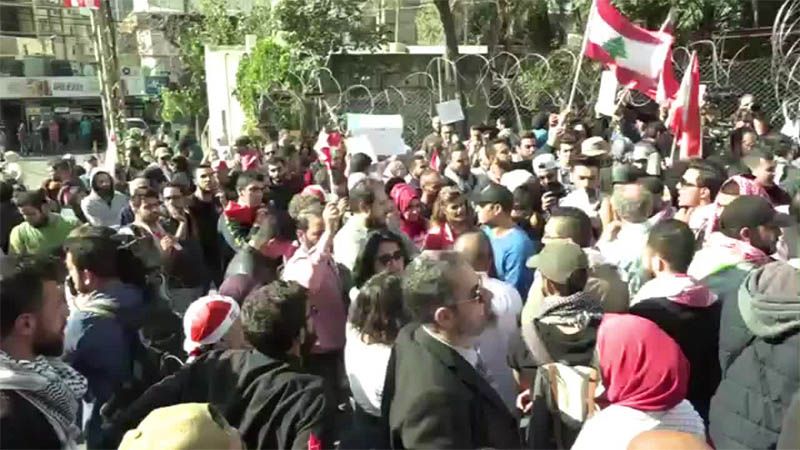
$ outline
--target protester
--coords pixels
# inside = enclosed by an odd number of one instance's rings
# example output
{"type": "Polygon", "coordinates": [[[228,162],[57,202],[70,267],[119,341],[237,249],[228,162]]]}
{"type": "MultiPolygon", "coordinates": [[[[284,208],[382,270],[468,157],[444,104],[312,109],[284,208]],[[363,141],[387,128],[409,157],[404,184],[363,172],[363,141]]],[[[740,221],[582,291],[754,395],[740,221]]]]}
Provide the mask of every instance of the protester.
{"type": "Polygon", "coordinates": [[[145,317],[145,305],[142,288],[124,283],[120,279],[120,268],[117,263],[117,243],[112,237],[113,231],[107,228],[84,225],[72,233],[65,244],[66,264],[69,274],[69,285],[74,290],[73,311],[67,322],[65,333],[64,360],[87,378],[89,390],[84,404],[84,430],[89,448],[101,447],[102,438],[100,409],[111,397],[119,386],[133,376],[133,340],[139,339],[138,331],[145,317]]]}
{"type": "Polygon", "coordinates": [[[219,220],[218,229],[228,247],[228,252],[235,252],[245,245],[254,228],[259,226],[265,215],[263,210],[264,178],[260,173],[249,171],[240,173],[236,181],[236,188],[238,199],[227,202],[219,220]]]}
{"type": "Polygon", "coordinates": [[[92,192],[81,201],[81,210],[91,224],[106,227],[118,226],[120,222],[120,217],[123,209],[128,204],[128,198],[114,189],[114,180],[109,173],[101,169],[96,169],[89,177],[92,188],[92,192]]]}
{"type": "Polygon", "coordinates": [[[401,274],[411,259],[404,246],[401,237],[388,230],[377,230],[369,234],[365,244],[356,261],[352,274],[354,288],[350,293],[350,298],[354,302],[359,289],[373,276],[384,271],[397,274],[401,274]]]}
{"type": "Polygon", "coordinates": [[[509,344],[512,335],[516,333],[518,320],[522,309],[522,299],[513,285],[487,275],[492,271],[493,259],[491,244],[486,234],[479,232],[472,232],[459,236],[454,247],[481,277],[482,285],[491,295],[491,305],[493,313],[497,318],[496,323],[490,324],[478,338],[476,346],[486,365],[487,370],[492,376],[493,381],[492,385],[497,391],[510,410],[514,410],[516,395],[516,385],[511,368],[507,364],[509,344]]]}
{"type": "Polygon", "coordinates": [[[738,297],[724,301],[720,327],[719,356],[722,372],[722,380],[711,401],[709,433],[716,448],[775,448],[781,431],[782,419],[787,412],[791,399],[800,387],[800,369],[796,363],[800,348],[800,310],[797,300],[800,296],[800,271],[783,262],[772,262],[750,271],[738,289],[738,297]]]}
{"type": "Polygon", "coordinates": [[[614,214],[619,220],[606,225],[596,247],[605,260],[611,264],[617,266],[622,281],[628,284],[630,295],[634,295],[643,282],[641,270],[641,254],[645,244],[650,225],[648,221],[653,211],[653,196],[642,184],[632,184],[618,187],[613,193],[611,201],[614,214]]]}
{"type": "Polygon", "coordinates": [[[171,182],[165,186],[162,196],[165,204],[165,212],[160,219],[160,224],[167,236],[173,238],[171,243],[163,244],[164,239],[160,242],[163,253],[163,270],[166,280],[166,285],[172,309],[181,316],[189,304],[207,292],[209,285],[207,268],[203,263],[203,251],[197,236],[197,229],[186,207],[185,198],[180,185],[171,182]]]}
{"type": "Polygon", "coordinates": [[[133,428],[155,409],[185,403],[208,403],[217,408],[231,425],[237,428],[247,448],[330,448],[334,404],[325,396],[322,378],[297,371],[297,363],[305,333],[306,311],[306,290],[293,282],[276,281],[251,293],[242,305],[242,324],[246,340],[255,348],[243,349],[214,350],[201,355],[195,360],[148,390],[113,420],[109,433],[119,435],[133,428]]]}
{"type": "Polygon", "coordinates": [[[695,240],[692,231],[682,222],[672,219],[655,225],[650,231],[644,251],[643,266],[652,279],[643,285],[631,302],[630,313],[651,320],[676,341],[690,364],[690,378],[686,398],[708,425],[708,404],[720,380],[719,361],[708,356],[718,354],[719,328],[721,305],[716,296],[708,288],[686,274],[695,252],[695,240]]]}
{"type": "Polygon", "coordinates": [[[592,220],[594,228],[599,228],[599,212],[604,196],[600,190],[600,172],[598,163],[595,159],[581,155],[578,157],[572,157],[570,161],[570,180],[573,190],[559,201],[559,206],[566,207],[575,207],[584,211],[592,220]]]}
{"type": "Polygon", "coordinates": [[[498,278],[511,284],[517,289],[521,296],[526,295],[533,279],[532,272],[526,268],[525,261],[538,251],[525,232],[518,228],[510,215],[513,208],[513,195],[504,187],[492,184],[481,192],[477,202],[478,206],[478,222],[484,226],[484,231],[490,239],[494,256],[494,269],[498,278]]]}
{"type": "Polygon", "coordinates": [[[245,347],[245,341],[240,317],[241,311],[239,304],[232,298],[220,295],[210,294],[208,296],[200,297],[189,305],[183,318],[184,338],[183,348],[188,356],[187,362],[191,362],[206,352],[223,349],[237,349],[245,347]]]}
{"type": "MultiPolygon", "coordinates": [[[[533,319],[522,322],[520,338],[512,338],[510,346],[511,355],[509,362],[515,370],[523,392],[516,404],[525,412],[531,412],[527,433],[528,444],[533,448],[569,448],[576,437],[583,419],[580,415],[567,420],[560,416],[559,409],[562,397],[576,400],[590,394],[581,392],[585,389],[590,390],[592,386],[566,385],[560,387],[558,397],[554,396],[548,387],[562,370],[581,373],[592,366],[597,331],[602,315],[602,308],[599,302],[585,290],[588,277],[588,260],[578,245],[565,240],[548,242],[543,251],[529,260],[528,265],[537,268],[541,275],[542,284],[533,288],[540,290],[533,319]]],[[[590,373],[582,375],[591,378],[590,373]]]]}
{"type": "Polygon", "coordinates": [[[348,269],[352,270],[369,232],[377,229],[386,227],[386,217],[390,209],[389,201],[384,191],[373,181],[363,181],[356,186],[349,192],[349,197],[351,216],[336,234],[333,243],[333,253],[335,261],[348,269]]]}
{"type": "Polygon", "coordinates": [[[441,191],[434,206],[429,228],[422,246],[426,250],[449,250],[458,236],[473,229],[473,219],[467,197],[455,187],[445,187],[441,191]]]}
{"type": "Polygon", "coordinates": [[[419,194],[416,189],[405,183],[396,184],[392,189],[390,196],[397,208],[400,217],[400,230],[411,240],[420,247],[424,241],[428,226],[426,221],[422,214],[422,207],[419,194]]]}
{"type": "Polygon", "coordinates": [[[20,225],[24,220],[19,210],[13,201],[14,192],[14,188],[11,182],[5,181],[0,181],[0,250],[7,254],[9,250],[11,230],[18,225],[20,225]]]}
{"type": "Polygon", "coordinates": [[[196,235],[202,248],[204,263],[214,284],[218,287],[222,284],[223,271],[219,239],[217,233],[217,225],[222,207],[218,195],[218,183],[212,168],[207,165],[200,165],[195,168],[194,178],[195,190],[188,203],[188,211],[196,229],[196,235]]]}
{"type": "Polygon", "coordinates": [[[129,201],[122,209],[120,213],[120,221],[118,225],[122,227],[130,225],[135,219],[135,211],[140,207],[143,194],[150,188],[149,180],[140,177],[132,179],[128,184],[129,192],[129,201]]]}
{"type": "Polygon", "coordinates": [[[697,252],[687,271],[688,275],[703,282],[717,295],[722,303],[735,302],[739,286],[748,272],[771,261],[769,256],[775,252],[780,233],[780,227],[790,225],[789,217],[776,212],[764,197],[744,195],[738,197],[725,207],[719,219],[719,231],[708,236],[707,245],[697,252]]]}
{"type": "Polygon", "coordinates": [[[441,175],[437,170],[427,169],[419,176],[421,193],[420,200],[422,210],[422,214],[425,219],[430,219],[432,214],[434,203],[444,185],[444,182],[441,175]]]}
{"type": "Polygon", "coordinates": [[[185,450],[204,449],[227,450],[240,450],[244,448],[241,437],[236,429],[232,428],[221,414],[214,406],[206,403],[186,403],[157,409],[152,412],[135,428],[126,433],[119,447],[120,450],[145,450],[156,448],[167,450],[185,450]]]}
{"type": "Polygon", "coordinates": [[[84,184],[76,174],[70,162],[62,158],[54,159],[50,164],[50,175],[52,179],[61,183],[61,187],[57,197],[59,204],[63,207],[68,207],[72,209],[78,217],[85,221],[82,217],[83,213],[81,207],[82,199],[89,193],[87,188],[90,187],[90,183],[84,184]]]}
{"type": "Polygon", "coordinates": [[[600,443],[607,449],[625,449],[634,437],[645,430],[664,429],[690,433],[704,439],[705,429],[701,418],[685,398],[688,387],[690,367],[679,346],[653,322],[634,315],[623,315],[609,314],[604,317],[597,334],[597,349],[601,374],[605,390],[605,396],[609,404],[585,423],[572,448],[576,450],[594,448],[600,443]]]}
{"type": "Polygon", "coordinates": [[[224,275],[224,280],[219,289],[220,293],[232,288],[236,285],[250,287],[241,295],[234,296],[241,303],[246,295],[250,290],[270,283],[278,278],[279,267],[284,263],[283,257],[287,252],[286,246],[280,243],[278,237],[278,218],[273,214],[269,214],[264,219],[256,232],[250,236],[248,243],[237,252],[229,262],[224,275]]]}
{"type": "Polygon", "coordinates": [[[494,319],[487,292],[482,288],[481,279],[458,254],[444,253],[435,260],[423,257],[409,264],[403,279],[403,302],[413,322],[400,329],[389,361],[382,399],[382,415],[387,419],[393,446],[407,448],[520,448],[516,420],[485,376],[484,364],[474,346],[477,338],[494,319]]]}
{"type": "Polygon", "coordinates": [[[755,182],[766,191],[772,204],[776,206],[789,204],[792,197],[779,187],[775,181],[777,162],[773,153],[760,148],[751,151],[742,161],[749,169],[752,177],[755,182]]]}
{"type": "Polygon", "coordinates": [[[518,227],[524,231],[533,243],[535,248],[540,248],[545,223],[544,212],[542,209],[542,191],[540,185],[537,181],[533,180],[520,185],[512,191],[514,204],[511,215],[518,227]]]}
{"type": "Polygon", "coordinates": [[[484,176],[474,174],[470,169],[470,164],[469,151],[461,143],[451,144],[448,150],[449,156],[449,162],[444,171],[444,176],[454,184],[462,192],[471,197],[475,195],[479,192],[488,184],[489,180],[484,176]]]}
{"type": "Polygon", "coordinates": [[[87,381],[83,376],[60,359],[64,346],[64,328],[67,321],[68,310],[62,285],[63,271],[57,261],[24,256],[19,258],[7,257],[0,258],[0,292],[2,296],[0,303],[0,406],[0,427],[4,430],[0,436],[0,448],[75,449],[80,436],[78,425],[80,402],[87,390],[87,381]]]}
{"type": "Polygon", "coordinates": [[[350,432],[351,437],[343,443],[343,448],[389,448],[389,443],[383,431],[381,420],[381,403],[386,371],[393,344],[401,327],[408,321],[403,307],[402,280],[398,275],[390,272],[381,272],[368,280],[362,287],[354,301],[354,305],[346,326],[346,344],[344,352],[345,367],[350,388],[355,405],[353,413],[353,428],[350,432]]]}
{"type": "Polygon", "coordinates": [[[300,192],[302,186],[292,182],[289,171],[288,163],[286,159],[280,156],[273,156],[266,162],[267,170],[269,198],[273,207],[277,209],[286,210],[292,197],[300,192]]]}
{"type": "Polygon", "coordinates": [[[59,214],[47,212],[44,193],[38,189],[34,191],[26,191],[18,193],[15,198],[15,203],[24,221],[11,229],[9,237],[9,254],[22,254],[41,255],[51,253],[59,249],[71,231],[79,223],[62,218],[59,214]]]}

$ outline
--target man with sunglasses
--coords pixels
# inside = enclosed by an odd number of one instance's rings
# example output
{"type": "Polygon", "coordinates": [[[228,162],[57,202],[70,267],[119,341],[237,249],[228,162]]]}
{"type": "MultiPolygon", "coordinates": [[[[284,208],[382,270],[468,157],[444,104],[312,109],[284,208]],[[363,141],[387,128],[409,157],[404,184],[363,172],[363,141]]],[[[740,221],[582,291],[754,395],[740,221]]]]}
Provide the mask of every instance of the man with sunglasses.
{"type": "Polygon", "coordinates": [[[404,304],[413,321],[402,328],[396,340],[388,366],[382,401],[382,417],[387,417],[394,448],[520,448],[516,419],[492,386],[493,380],[476,345],[477,339],[495,319],[490,303],[490,294],[482,287],[481,278],[458,253],[442,252],[416,259],[407,267],[403,281],[404,304]]]}
{"type": "Polygon", "coordinates": [[[601,205],[605,196],[600,189],[600,163],[597,157],[582,155],[572,159],[570,165],[570,179],[574,189],[560,201],[559,206],[566,207],[575,207],[584,211],[592,219],[594,228],[600,228],[600,218],[599,213],[601,205]]]}
{"type": "Polygon", "coordinates": [[[686,222],[697,237],[705,229],[709,220],[713,219],[715,208],[713,204],[717,194],[724,180],[722,172],[709,163],[701,160],[692,160],[677,184],[678,196],[678,205],[679,209],[675,216],[676,219],[686,222]]]}

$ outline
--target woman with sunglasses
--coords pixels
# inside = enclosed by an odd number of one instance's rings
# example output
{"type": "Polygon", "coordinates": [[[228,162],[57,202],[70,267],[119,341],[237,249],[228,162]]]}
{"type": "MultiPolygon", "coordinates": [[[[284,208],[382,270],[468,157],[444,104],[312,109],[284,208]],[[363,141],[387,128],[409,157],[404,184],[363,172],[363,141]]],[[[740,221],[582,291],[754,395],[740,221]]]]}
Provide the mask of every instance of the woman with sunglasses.
{"type": "Polygon", "coordinates": [[[402,272],[411,260],[400,236],[388,230],[376,230],[369,235],[365,244],[358,256],[353,271],[353,280],[354,286],[349,295],[354,302],[359,290],[373,275],[383,272],[398,273],[402,272]]]}

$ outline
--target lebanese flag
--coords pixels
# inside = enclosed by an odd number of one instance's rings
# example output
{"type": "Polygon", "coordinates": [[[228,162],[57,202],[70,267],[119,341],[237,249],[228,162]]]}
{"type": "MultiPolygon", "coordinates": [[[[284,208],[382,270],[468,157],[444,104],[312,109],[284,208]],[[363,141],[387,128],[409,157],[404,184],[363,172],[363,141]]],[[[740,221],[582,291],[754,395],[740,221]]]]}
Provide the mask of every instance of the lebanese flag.
{"type": "Polygon", "coordinates": [[[101,0],[63,0],[65,7],[70,8],[84,8],[99,9],[101,4],[101,0]]]}
{"type": "Polygon", "coordinates": [[[678,87],[672,68],[672,59],[671,48],[674,38],[668,31],[652,31],[639,27],[628,20],[612,5],[610,0],[594,0],[587,22],[584,54],[589,58],[602,62],[614,71],[620,83],[628,88],[637,90],[660,103],[666,102],[673,98],[678,87]]]}
{"type": "Polygon", "coordinates": [[[679,139],[680,159],[702,158],[702,139],[699,89],[700,83],[700,76],[699,63],[696,52],[693,52],[688,66],[676,96],[672,103],[668,123],[676,139],[679,139]]]}
{"type": "Polygon", "coordinates": [[[332,154],[332,148],[340,148],[342,141],[341,133],[335,131],[330,133],[329,133],[323,128],[320,132],[318,139],[314,146],[314,150],[316,151],[319,161],[323,163],[329,170],[331,166],[332,154]]]}

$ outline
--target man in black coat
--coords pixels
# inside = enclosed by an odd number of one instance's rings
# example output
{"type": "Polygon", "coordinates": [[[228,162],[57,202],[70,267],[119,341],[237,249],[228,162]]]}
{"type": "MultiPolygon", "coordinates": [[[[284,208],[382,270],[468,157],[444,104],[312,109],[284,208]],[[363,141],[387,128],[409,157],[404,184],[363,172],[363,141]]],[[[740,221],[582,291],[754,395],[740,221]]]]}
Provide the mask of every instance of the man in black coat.
{"type": "Polygon", "coordinates": [[[249,350],[217,350],[205,354],[149,389],[127,409],[113,419],[107,430],[110,441],[117,440],[129,429],[133,428],[154,409],[184,403],[210,403],[222,413],[230,424],[238,429],[247,448],[333,448],[331,433],[335,411],[334,402],[326,397],[322,378],[300,372],[297,362],[306,321],[306,290],[293,282],[276,281],[250,293],[242,306],[242,325],[246,339],[256,348],[249,350]]]}
{"type": "Polygon", "coordinates": [[[447,252],[435,256],[418,258],[407,268],[403,283],[404,302],[414,321],[402,329],[397,339],[388,365],[382,404],[382,416],[388,420],[393,448],[520,448],[517,422],[491,384],[492,379],[475,347],[475,340],[496,317],[491,310],[490,295],[482,286],[478,274],[457,253],[447,252]]]}

